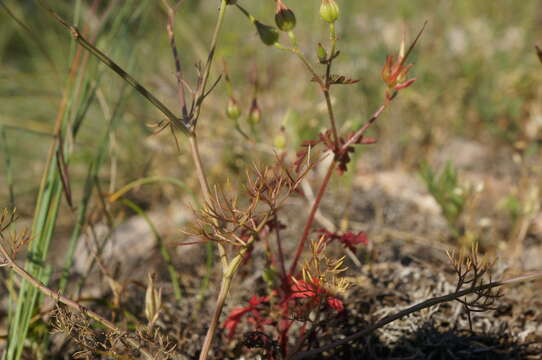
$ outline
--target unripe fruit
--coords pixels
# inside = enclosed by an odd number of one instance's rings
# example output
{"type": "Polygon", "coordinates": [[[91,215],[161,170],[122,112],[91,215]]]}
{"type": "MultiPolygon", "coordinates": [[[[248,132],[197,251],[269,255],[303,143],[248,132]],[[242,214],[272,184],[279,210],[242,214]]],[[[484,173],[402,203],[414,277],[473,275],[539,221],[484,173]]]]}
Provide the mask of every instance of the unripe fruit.
{"type": "Polygon", "coordinates": [[[279,36],[277,29],[271,26],[266,25],[256,20],[254,23],[255,23],[259,36],[263,43],[270,46],[275,44],[278,40],[279,36]]]}
{"type": "Polygon", "coordinates": [[[285,5],[281,0],[277,0],[277,5],[275,15],[275,21],[278,28],[282,31],[288,32],[294,29],[296,25],[296,18],[294,12],[285,5]]]}
{"type": "Polygon", "coordinates": [[[258,124],[261,120],[261,111],[258,105],[256,98],[253,98],[249,114],[248,121],[250,124],[254,125],[258,124]]]}
{"type": "Polygon", "coordinates": [[[333,0],[322,0],[321,6],[320,9],[320,15],[323,20],[329,23],[334,23],[338,18],[340,13],[339,8],[335,1],[333,0]]]}
{"type": "Polygon", "coordinates": [[[241,112],[238,105],[236,101],[233,97],[230,97],[230,98],[227,105],[226,114],[228,118],[235,121],[236,120],[240,118],[241,112]]]}

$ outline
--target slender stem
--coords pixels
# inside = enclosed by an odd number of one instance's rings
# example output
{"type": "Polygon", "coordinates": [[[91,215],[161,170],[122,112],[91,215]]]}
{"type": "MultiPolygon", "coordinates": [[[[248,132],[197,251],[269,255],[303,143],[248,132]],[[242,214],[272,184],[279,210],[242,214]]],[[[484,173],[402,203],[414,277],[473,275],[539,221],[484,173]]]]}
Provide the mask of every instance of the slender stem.
{"type": "MultiPolygon", "coordinates": [[[[207,179],[202,163],[200,155],[198,146],[197,137],[195,133],[189,136],[190,147],[194,162],[196,167],[196,171],[198,179],[206,204],[205,206],[212,206],[213,203],[209,185],[207,179]]],[[[223,272],[228,266],[228,261],[226,251],[224,245],[218,242],[219,255],[223,268],[223,272]]]]}
{"type": "Polygon", "coordinates": [[[289,275],[290,276],[294,275],[299,259],[304,248],[305,243],[310,233],[315,216],[332,175],[335,168],[337,164],[337,160],[333,159],[321,184],[317,195],[311,208],[309,215],[305,224],[304,231],[295,254],[294,260],[290,268],[289,275]]]}
{"type": "Polygon", "coordinates": [[[214,335],[218,326],[220,317],[233,279],[247,252],[261,230],[267,223],[268,219],[268,214],[262,220],[254,232],[255,234],[251,236],[246,245],[241,249],[237,255],[228,265],[224,270],[224,273],[218,297],[208,330],[204,341],[200,355],[199,360],[206,360],[211,346],[214,335]]]}
{"type": "Polygon", "coordinates": [[[279,221],[277,217],[275,217],[275,226],[276,238],[278,250],[279,260],[283,277],[286,278],[287,275],[285,267],[285,261],[284,254],[282,246],[282,242],[280,234],[280,226],[279,221]]]}
{"type": "Polygon", "coordinates": [[[206,360],[217,328],[219,323],[220,316],[230,289],[233,277],[237,271],[238,267],[241,263],[247,248],[244,248],[232,261],[221,282],[220,290],[211,320],[202,348],[199,358],[199,360],[206,360]]]}
{"type": "Polygon", "coordinates": [[[331,71],[333,61],[335,57],[336,45],[336,39],[335,24],[331,23],[329,27],[330,33],[331,44],[331,48],[330,57],[327,63],[325,77],[325,87],[322,88],[323,92],[325,98],[328,111],[329,119],[331,124],[334,142],[335,146],[335,150],[338,150],[340,145],[339,140],[338,134],[336,126],[336,122],[331,101],[330,93],[330,89],[331,71]]]}
{"type": "Polygon", "coordinates": [[[288,355],[285,360],[290,360],[294,356],[299,353],[305,341],[314,334],[317,330],[319,325],[322,308],[322,299],[320,299],[314,319],[311,326],[308,331],[305,332],[298,340],[292,351],[288,355]]]}
{"type": "Polygon", "coordinates": [[[369,127],[373,125],[374,123],[380,116],[383,112],[391,103],[397,94],[397,92],[390,97],[386,99],[385,103],[380,106],[377,110],[365,124],[351,137],[342,145],[341,151],[346,151],[347,148],[354,143],[355,143],[362,137],[369,127]]]}
{"type": "Polygon", "coordinates": [[[203,76],[195,98],[196,100],[196,106],[194,118],[193,120],[194,122],[193,126],[195,127],[197,123],[201,109],[201,103],[202,103],[206,93],[206,87],[210,73],[215,53],[218,36],[224,20],[225,10],[228,5],[226,0],[221,0],[218,17],[211,42],[211,46],[207,60],[204,70],[203,76]]]}
{"type": "Polygon", "coordinates": [[[377,329],[403,317],[438,304],[455,300],[463,296],[493,288],[514,283],[528,281],[542,277],[542,271],[534,273],[527,274],[501,281],[497,281],[471,288],[466,289],[442,296],[429,299],[405,309],[397,313],[385,317],[374,324],[343,339],[313,350],[302,352],[293,357],[292,360],[298,360],[308,358],[332,349],[368,335],[377,329]]]}
{"type": "MultiPolygon", "coordinates": [[[[323,91],[327,106],[329,119],[331,124],[333,137],[335,146],[335,151],[337,151],[340,147],[338,135],[334,113],[330,95],[328,86],[323,91]]],[[[328,81],[329,77],[326,79],[326,83],[328,81]]]]}
{"type": "Polygon", "coordinates": [[[176,44],[174,30],[174,23],[175,11],[180,2],[173,9],[166,0],[162,0],[167,9],[168,17],[168,23],[166,27],[167,32],[169,40],[175,66],[177,83],[178,89],[178,96],[182,114],[183,121],[187,121],[188,113],[186,102],[185,90],[184,86],[182,70],[181,64],[176,44]]]}
{"type": "MultiPolygon", "coordinates": [[[[14,261],[2,243],[0,243],[0,253],[4,259],[6,265],[12,269],[15,273],[27,281],[45,295],[52,298],[65,305],[98,322],[110,330],[118,334],[123,334],[126,332],[111,322],[95,312],[83,306],[75,301],[60,294],[49,288],[40,281],[26,271],[14,261]]],[[[144,349],[141,346],[137,341],[129,337],[125,337],[126,342],[135,349],[141,352],[146,358],[150,360],[154,359],[154,356],[144,349]]]]}

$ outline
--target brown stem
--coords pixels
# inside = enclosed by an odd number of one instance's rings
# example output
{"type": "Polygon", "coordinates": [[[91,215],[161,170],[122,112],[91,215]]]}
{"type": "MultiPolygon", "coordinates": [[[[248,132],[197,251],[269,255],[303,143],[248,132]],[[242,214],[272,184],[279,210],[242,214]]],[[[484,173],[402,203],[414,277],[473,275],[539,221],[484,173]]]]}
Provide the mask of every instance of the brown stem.
{"type": "MultiPolygon", "coordinates": [[[[323,92],[325,98],[328,111],[329,119],[331,124],[335,149],[333,150],[338,150],[339,146],[340,146],[338,138],[338,134],[336,126],[336,122],[332,105],[331,100],[330,94],[328,88],[326,88],[323,92]]],[[[325,81],[328,82],[328,80],[325,81]]]]}
{"type": "Polygon", "coordinates": [[[386,99],[385,103],[380,106],[377,110],[365,124],[349,139],[343,145],[340,151],[346,151],[349,146],[356,142],[362,137],[369,127],[373,125],[374,123],[380,116],[383,112],[391,103],[398,93],[396,91],[392,96],[386,99]]]}
{"type": "Polygon", "coordinates": [[[385,317],[374,324],[343,339],[324,346],[319,348],[299,353],[292,358],[292,360],[298,360],[307,358],[335,348],[368,335],[374,331],[396,320],[413,313],[438,304],[455,300],[463,296],[504,285],[531,280],[542,277],[542,271],[523,275],[517,277],[501,281],[497,281],[471,288],[466,289],[442,296],[429,299],[414,305],[397,313],[385,317]]]}
{"type": "MultiPolygon", "coordinates": [[[[209,185],[207,179],[202,163],[199,150],[196,133],[192,133],[189,137],[190,147],[196,169],[196,172],[205,201],[207,206],[211,207],[213,203],[209,185]]],[[[219,256],[221,260],[223,271],[228,267],[228,261],[226,251],[224,245],[218,242],[219,256]]]]}
{"type": "Polygon", "coordinates": [[[176,75],[178,90],[179,103],[180,103],[183,121],[187,122],[188,113],[185,94],[184,83],[181,64],[180,59],[178,55],[178,50],[176,44],[174,32],[174,18],[176,9],[181,2],[177,2],[174,8],[170,6],[167,0],[162,0],[167,9],[168,15],[168,23],[166,28],[175,65],[176,75]]]}
{"type": "Polygon", "coordinates": [[[304,248],[305,243],[310,233],[311,228],[314,221],[315,215],[319,207],[321,201],[328,185],[334,170],[337,164],[337,160],[333,159],[321,184],[317,195],[311,208],[309,215],[305,224],[304,231],[295,254],[294,260],[290,268],[289,275],[290,276],[294,275],[299,259],[304,248]]]}
{"type": "MultiPolygon", "coordinates": [[[[0,252],[5,261],[5,265],[9,267],[16,273],[35,287],[46,296],[50,297],[67,306],[96,321],[117,334],[125,334],[125,331],[119,328],[111,322],[95,312],[85,307],[73,300],[61,295],[49,288],[37,279],[27,272],[14,261],[2,243],[0,243],[0,252]]],[[[153,360],[154,356],[141,347],[139,343],[130,337],[125,337],[126,342],[136,350],[140,351],[144,355],[146,359],[153,360]]]]}

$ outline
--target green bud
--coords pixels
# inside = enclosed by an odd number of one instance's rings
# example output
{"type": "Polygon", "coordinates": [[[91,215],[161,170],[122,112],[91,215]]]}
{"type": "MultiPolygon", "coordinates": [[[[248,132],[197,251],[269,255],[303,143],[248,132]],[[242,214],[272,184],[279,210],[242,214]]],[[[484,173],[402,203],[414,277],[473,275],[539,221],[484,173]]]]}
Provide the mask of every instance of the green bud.
{"type": "Polygon", "coordinates": [[[322,0],[321,6],[320,9],[320,15],[323,20],[329,23],[334,23],[338,18],[340,13],[339,8],[335,1],[333,0],[322,0]]]}
{"type": "Polygon", "coordinates": [[[256,20],[255,19],[254,23],[256,26],[259,36],[263,43],[270,46],[275,44],[278,40],[279,36],[277,29],[271,26],[266,25],[256,20]]]}
{"type": "Polygon", "coordinates": [[[226,114],[228,118],[235,121],[236,120],[240,118],[241,112],[236,101],[233,97],[230,97],[230,98],[227,105],[226,114]]]}
{"type": "Polygon", "coordinates": [[[318,43],[317,52],[317,56],[320,62],[321,63],[325,63],[327,60],[327,52],[325,48],[323,47],[321,43],[318,43]]]}
{"type": "Polygon", "coordinates": [[[257,100],[255,97],[252,101],[248,119],[248,122],[254,125],[258,124],[261,120],[261,111],[258,105],[257,100]]]}
{"type": "Polygon", "coordinates": [[[282,31],[288,32],[294,29],[296,25],[296,18],[294,12],[285,5],[281,0],[277,0],[277,5],[275,15],[275,21],[278,28],[282,31]]]}

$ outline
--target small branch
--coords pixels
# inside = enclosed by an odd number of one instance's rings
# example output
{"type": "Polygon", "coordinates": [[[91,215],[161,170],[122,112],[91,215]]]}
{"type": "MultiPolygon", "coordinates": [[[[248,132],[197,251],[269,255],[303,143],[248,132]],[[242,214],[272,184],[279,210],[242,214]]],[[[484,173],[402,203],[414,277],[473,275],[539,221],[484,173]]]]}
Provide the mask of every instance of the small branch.
{"type": "Polygon", "coordinates": [[[336,39],[335,24],[331,23],[329,26],[330,31],[331,49],[330,57],[327,62],[325,76],[325,86],[326,87],[322,88],[325,99],[332,128],[333,137],[335,145],[335,150],[338,150],[339,146],[339,139],[336,126],[336,122],[331,101],[330,92],[329,93],[330,86],[330,82],[331,70],[333,62],[335,58],[336,46],[336,39]]]}
{"type": "MultiPolygon", "coordinates": [[[[114,324],[97,313],[62,295],[52,290],[27,272],[14,261],[2,243],[0,241],[0,253],[4,258],[5,264],[21,277],[30,283],[46,296],[50,297],[92,319],[101,324],[108,329],[118,334],[124,335],[126,332],[119,328],[114,324]]],[[[136,350],[140,351],[144,355],[146,359],[151,360],[156,359],[153,355],[141,347],[139,343],[130,337],[126,337],[126,342],[136,350]]]]}
{"type": "Polygon", "coordinates": [[[396,96],[398,92],[395,92],[391,97],[386,99],[385,103],[380,106],[377,110],[365,124],[349,139],[342,145],[341,151],[346,151],[350,145],[355,143],[362,137],[369,127],[373,125],[374,123],[380,116],[386,108],[390,105],[392,101],[396,96]]]}
{"type": "Polygon", "coordinates": [[[378,329],[392,322],[415,312],[446,302],[456,300],[463,296],[505,285],[542,278],[542,271],[524,275],[501,281],[498,281],[463,290],[439,297],[432,298],[412,306],[397,313],[383,318],[374,324],[347,337],[343,339],[324,346],[319,348],[299,353],[292,358],[292,360],[298,360],[307,358],[335,348],[368,335],[378,329]]]}
{"type": "MultiPolygon", "coordinates": [[[[280,233],[280,224],[277,216],[275,215],[275,228],[278,256],[279,254],[279,259],[282,275],[285,280],[287,275],[285,267],[285,259],[283,250],[282,245],[282,241],[280,233]]],[[[273,210],[274,214],[277,210],[273,210]]]]}
{"type": "Polygon", "coordinates": [[[210,50],[208,56],[207,61],[203,70],[203,76],[201,80],[200,84],[196,92],[195,99],[195,107],[191,126],[195,128],[198,120],[201,109],[202,103],[206,95],[206,88],[212,65],[215,53],[218,36],[224,20],[225,10],[228,5],[226,0],[221,0],[220,5],[218,17],[211,42],[210,50]]]}
{"type": "Polygon", "coordinates": [[[166,28],[170,44],[175,65],[179,102],[181,106],[182,116],[183,120],[185,124],[189,121],[188,116],[188,111],[186,102],[185,89],[185,82],[183,77],[181,64],[175,39],[174,30],[174,17],[177,9],[181,2],[182,1],[178,1],[174,7],[170,6],[167,0],[162,0],[162,1],[167,9],[168,17],[168,23],[166,28]]]}

